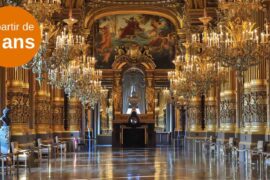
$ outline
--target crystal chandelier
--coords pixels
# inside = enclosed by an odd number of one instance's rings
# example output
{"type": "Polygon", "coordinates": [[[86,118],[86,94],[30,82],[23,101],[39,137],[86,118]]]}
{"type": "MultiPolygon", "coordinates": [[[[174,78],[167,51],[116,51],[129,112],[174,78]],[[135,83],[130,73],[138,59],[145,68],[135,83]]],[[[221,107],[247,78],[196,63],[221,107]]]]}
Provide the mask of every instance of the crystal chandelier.
{"type": "Polygon", "coordinates": [[[168,74],[168,78],[170,82],[170,91],[171,91],[173,96],[176,98],[176,102],[179,103],[180,98],[182,103],[182,105],[187,104],[187,102],[191,97],[195,95],[195,85],[193,82],[189,82],[184,71],[184,57],[182,56],[177,56],[175,61],[174,59],[173,63],[175,64],[175,68],[174,71],[169,71],[168,74]],[[185,101],[182,100],[185,99],[185,101]]]}
{"type": "Polygon", "coordinates": [[[188,81],[193,83],[194,89],[197,95],[205,95],[210,88],[218,83],[223,81],[225,73],[225,68],[221,67],[219,63],[213,61],[211,57],[205,54],[202,54],[197,48],[193,49],[192,44],[188,42],[186,42],[183,44],[186,49],[186,54],[182,61],[184,61],[183,71],[186,75],[186,77],[188,81]]]}
{"type": "Polygon", "coordinates": [[[65,93],[68,94],[68,97],[76,97],[81,101],[83,105],[90,105],[93,109],[94,106],[100,99],[106,90],[102,88],[101,84],[102,72],[101,70],[96,70],[95,65],[96,61],[94,57],[90,57],[85,55],[83,55],[78,57],[72,60],[65,64],[62,64],[57,68],[49,71],[49,75],[50,83],[58,88],[64,88],[65,93]]]}
{"type": "Polygon", "coordinates": [[[90,107],[94,108],[94,105],[100,100],[102,96],[101,95],[108,91],[104,90],[101,85],[102,71],[100,70],[96,70],[95,68],[95,64],[96,62],[94,57],[88,57],[84,56],[80,59],[82,59],[83,63],[81,63],[82,67],[81,66],[80,76],[76,82],[75,84],[74,95],[75,96],[79,98],[83,105],[89,104],[91,106],[90,107]]]}
{"type": "Polygon", "coordinates": [[[54,54],[50,48],[50,40],[58,30],[58,26],[53,25],[52,21],[52,17],[54,13],[60,13],[61,9],[61,1],[59,0],[39,0],[41,1],[35,0],[28,0],[23,4],[24,8],[33,14],[40,24],[40,27],[42,39],[39,50],[32,60],[28,63],[22,66],[25,69],[32,69],[33,73],[37,74],[37,78],[36,79],[39,83],[40,85],[43,78],[43,74],[47,72],[48,69],[54,68],[55,64],[55,62],[59,60],[58,59],[54,54]]]}
{"type": "Polygon", "coordinates": [[[45,23],[50,23],[50,20],[54,13],[58,12],[58,14],[61,10],[61,0],[27,0],[23,5],[25,9],[31,12],[31,14],[35,16],[35,17],[38,21],[39,22],[44,24],[45,23]]]}
{"type": "Polygon", "coordinates": [[[76,19],[72,18],[72,15],[70,15],[69,19],[65,19],[64,21],[67,25],[68,29],[64,28],[62,32],[56,37],[55,50],[55,56],[61,57],[61,62],[58,63],[66,63],[69,61],[74,59],[82,54],[82,50],[85,45],[85,39],[83,36],[79,35],[74,35],[73,32],[73,26],[77,21],[76,19]]]}
{"type": "MultiPolygon", "coordinates": [[[[265,57],[269,56],[269,25],[265,23],[264,27],[259,28],[256,22],[253,18],[254,15],[262,10],[262,6],[260,1],[256,0],[247,1],[245,0],[239,0],[232,2],[221,0],[219,4],[220,13],[222,14],[222,18],[218,24],[216,31],[208,32],[204,32],[203,35],[197,34],[192,35],[192,42],[202,42],[198,37],[202,36],[206,38],[203,39],[204,44],[212,55],[213,58],[219,62],[222,66],[226,67],[230,67],[238,73],[238,77],[242,77],[242,73],[252,66],[258,65],[265,57]]],[[[204,24],[208,23],[206,18],[200,19],[204,24]]]]}

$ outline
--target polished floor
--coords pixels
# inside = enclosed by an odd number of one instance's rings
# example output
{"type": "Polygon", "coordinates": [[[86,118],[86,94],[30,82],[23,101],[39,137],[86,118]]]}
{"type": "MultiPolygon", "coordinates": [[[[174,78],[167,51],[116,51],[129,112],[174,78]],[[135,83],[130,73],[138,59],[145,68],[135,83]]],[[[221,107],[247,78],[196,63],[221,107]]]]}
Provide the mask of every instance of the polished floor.
{"type": "Polygon", "coordinates": [[[3,179],[22,179],[45,180],[49,179],[58,180],[62,179],[66,180],[71,179],[129,179],[156,179],[160,180],[162,179],[197,180],[210,179],[208,180],[221,179],[221,180],[228,179],[268,179],[267,175],[270,176],[270,166],[267,174],[264,168],[259,168],[254,165],[246,165],[245,163],[235,164],[228,158],[223,158],[224,156],[211,155],[203,153],[199,151],[196,152],[186,148],[162,147],[138,149],[113,149],[110,147],[95,147],[86,152],[68,153],[64,156],[49,160],[49,164],[45,159],[40,163],[39,167],[32,168],[30,174],[25,168],[20,168],[19,173],[13,172],[13,175],[9,175],[3,179]]]}

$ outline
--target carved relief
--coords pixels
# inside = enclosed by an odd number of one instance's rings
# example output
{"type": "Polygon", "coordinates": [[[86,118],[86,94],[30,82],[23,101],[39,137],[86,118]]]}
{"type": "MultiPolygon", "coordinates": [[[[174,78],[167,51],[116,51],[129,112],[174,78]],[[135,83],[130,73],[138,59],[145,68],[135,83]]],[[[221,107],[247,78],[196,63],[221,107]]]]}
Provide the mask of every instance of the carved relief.
{"type": "Polygon", "coordinates": [[[205,109],[205,115],[206,125],[214,125],[216,121],[216,110],[215,105],[207,105],[205,109]]]}
{"type": "Polygon", "coordinates": [[[122,102],[121,96],[122,92],[122,89],[119,84],[118,87],[116,84],[113,89],[114,89],[113,92],[113,97],[114,111],[116,112],[120,112],[122,106],[121,102],[122,102]]]}
{"type": "Polygon", "coordinates": [[[189,109],[188,107],[188,119],[190,123],[190,125],[197,125],[195,124],[199,125],[200,123],[199,124],[200,114],[200,108],[202,108],[198,105],[192,105],[192,107],[191,105],[189,109]]]}
{"type": "Polygon", "coordinates": [[[76,106],[71,106],[69,109],[68,114],[68,118],[70,125],[79,125],[81,121],[82,117],[82,108],[78,105],[76,106]]]}
{"type": "Polygon", "coordinates": [[[232,100],[222,100],[220,103],[220,122],[223,123],[235,123],[235,119],[236,111],[235,102],[232,100]]]}
{"type": "Polygon", "coordinates": [[[55,105],[53,111],[53,123],[59,125],[63,125],[63,108],[64,107],[55,105]]]}
{"type": "Polygon", "coordinates": [[[51,116],[51,111],[50,100],[49,100],[45,98],[39,97],[38,99],[37,97],[36,106],[36,124],[50,124],[51,116]]]}
{"type": "Polygon", "coordinates": [[[250,121],[253,122],[260,122],[262,123],[267,121],[267,107],[266,100],[267,96],[266,91],[261,91],[257,92],[251,92],[250,95],[250,117],[251,117],[250,121]]]}
{"type": "Polygon", "coordinates": [[[250,94],[247,94],[247,93],[243,95],[242,102],[242,117],[244,125],[247,123],[250,123],[251,119],[251,115],[250,102],[250,94]]]}
{"type": "Polygon", "coordinates": [[[8,92],[7,94],[7,98],[8,104],[11,110],[10,116],[12,120],[12,123],[27,123],[29,119],[30,115],[30,114],[29,95],[26,95],[21,92],[8,92]]]}
{"type": "Polygon", "coordinates": [[[146,93],[147,107],[147,111],[149,112],[153,112],[154,108],[154,97],[155,93],[154,92],[154,88],[152,87],[146,87],[146,93]]]}
{"type": "Polygon", "coordinates": [[[107,114],[108,115],[107,99],[107,96],[102,96],[101,102],[100,103],[102,112],[101,113],[101,130],[104,130],[108,128],[108,124],[107,122],[108,118],[107,114]]]}

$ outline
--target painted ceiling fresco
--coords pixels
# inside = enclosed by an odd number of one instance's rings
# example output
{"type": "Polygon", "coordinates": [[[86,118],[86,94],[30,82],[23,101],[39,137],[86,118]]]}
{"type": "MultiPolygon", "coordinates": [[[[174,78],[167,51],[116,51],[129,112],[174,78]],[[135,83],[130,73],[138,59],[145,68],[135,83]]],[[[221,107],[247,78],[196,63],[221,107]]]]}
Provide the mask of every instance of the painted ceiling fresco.
{"type": "Polygon", "coordinates": [[[175,29],[173,24],[168,20],[162,17],[149,15],[128,14],[130,15],[120,15],[108,16],[98,20],[97,24],[96,32],[96,42],[95,44],[96,48],[97,68],[110,69],[113,62],[117,48],[129,47],[133,44],[136,44],[143,48],[145,46],[149,47],[155,63],[158,69],[165,69],[173,67],[172,61],[175,55],[175,29]]]}

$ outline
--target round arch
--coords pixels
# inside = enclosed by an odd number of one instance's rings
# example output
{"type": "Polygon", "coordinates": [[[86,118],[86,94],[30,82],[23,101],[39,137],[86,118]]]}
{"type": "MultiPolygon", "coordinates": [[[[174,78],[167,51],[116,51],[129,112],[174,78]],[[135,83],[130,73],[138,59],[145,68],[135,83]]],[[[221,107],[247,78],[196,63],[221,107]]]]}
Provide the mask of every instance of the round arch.
{"type": "Polygon", "coordinates": [[[111,7],[105,7],[97,9],[92,9],[88,12],[84,23],[84,27],[87,29],[91,29],[92,26],[95,21],[104,17],[109,16],[117,15],[130,14],[143,14],[154,15],[166,18],[167,19],[175,26],[176,31],[179,31],[179,29],[182,29],[183,24],[183,20],[181,17],[180,13],[175,10],[170,9],[163,7],[165,8],[153,6],[139,7],[133,6],[133,7],[122,5],[123,6],[111,7]]]}

